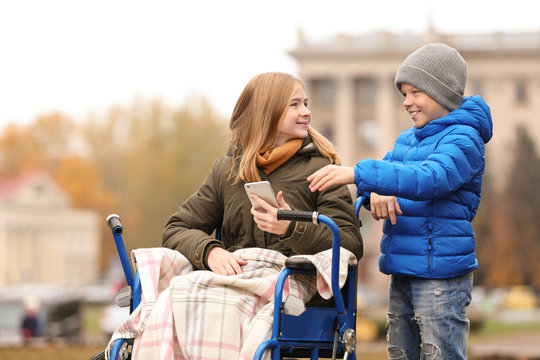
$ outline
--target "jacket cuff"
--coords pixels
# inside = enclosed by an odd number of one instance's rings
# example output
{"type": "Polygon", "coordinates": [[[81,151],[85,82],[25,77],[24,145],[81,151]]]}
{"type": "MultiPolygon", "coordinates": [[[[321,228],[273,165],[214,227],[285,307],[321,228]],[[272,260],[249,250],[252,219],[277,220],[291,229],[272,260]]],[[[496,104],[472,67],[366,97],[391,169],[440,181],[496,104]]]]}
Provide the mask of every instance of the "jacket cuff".
{"type": "Polygon", "coordinates": [[[358,167],[359,163],[353,167],[354,173],[354,182],[358,187],[358,185],[360,182],[360,176],[358,167]]]}
{"type": "Polygon", "coordinates": [[[295,229],[297,222],[295,221],[290,221],[289,225],[285,233],[282,235],[280,237],[281,240],[288,238],[292,235],[295,230],[295,229]]]}
{"type": "Polygon", "coordinates": [[[288,243],[292,243],[296,242],[300,239],[301,239],[304,234],[307,227],[307,223],[303,222],[291,222],[291,223],[288,230],[281,240],[288,243]],[[292,234],[287,237],[286,236],[289,231],[291,228],[293,229],[292,234]]]}
{"type": "Polygon", "coordinates": [[[203,270],[210,270],[207,264],[207,260],[208,254],[211,249],[216,246],[223,247],[223,245],[217,240],[211,239],[197,248],[194,255],[194,261],[193,265],[196,269],[203,270]]]}

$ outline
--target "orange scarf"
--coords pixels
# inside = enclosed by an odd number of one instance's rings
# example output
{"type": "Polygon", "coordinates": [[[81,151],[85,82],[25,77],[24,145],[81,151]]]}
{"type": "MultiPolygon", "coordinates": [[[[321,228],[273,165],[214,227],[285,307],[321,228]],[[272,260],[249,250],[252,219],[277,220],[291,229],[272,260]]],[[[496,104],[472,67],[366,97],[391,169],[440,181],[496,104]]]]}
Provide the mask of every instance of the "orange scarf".
{"type": "Polygon", "coordinates": [[[261,167],[266,175],[268,175],[276,169],[294,155],[301,147],[303,139],[292,139],[284,144],[275,148],[267,150],[260,151],[257,157],[257,166],[261,167]]]}

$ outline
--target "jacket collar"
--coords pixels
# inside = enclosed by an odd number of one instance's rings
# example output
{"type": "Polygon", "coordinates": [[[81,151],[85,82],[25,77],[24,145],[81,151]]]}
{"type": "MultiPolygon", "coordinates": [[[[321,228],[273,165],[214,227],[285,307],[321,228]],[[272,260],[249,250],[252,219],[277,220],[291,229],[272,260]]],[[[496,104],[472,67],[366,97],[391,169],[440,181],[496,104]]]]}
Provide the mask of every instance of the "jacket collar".
{"type": "Polygon", "coordinates": [[[433,135],[452,125],[465,125],[470,126],[477,130],[485,143],[491,139],[493,130],[493,125],[489,106],[485,102],[480,96],[474,96],[470,97],[465,97],[460,107],[441,118],[433,120],[420,129],[413,127],[413,131],[416,137],[420,140],[433,135]]]}

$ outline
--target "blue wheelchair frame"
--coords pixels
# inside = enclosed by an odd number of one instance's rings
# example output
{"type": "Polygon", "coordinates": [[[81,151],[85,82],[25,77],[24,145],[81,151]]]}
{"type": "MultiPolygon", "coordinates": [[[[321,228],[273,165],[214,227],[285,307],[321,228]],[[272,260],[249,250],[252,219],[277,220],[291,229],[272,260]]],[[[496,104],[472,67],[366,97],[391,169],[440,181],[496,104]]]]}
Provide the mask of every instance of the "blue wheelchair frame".
{"type": "Polygon", "coordinates": [[[282,359],[284,357],[303,357],[308,356],[312,359],[318,359],[320,355],[327,357],[331,354],[334,360],[338,355],[344,355],[344,358],[356,359],[355,352],[356,294],[357,266],[349,266],[347,280],[344,287],[345,302],[339,284],[339,267],[341,239],[339,229],[333,220],[324,215],[318,213],[278,210],[278,220],[311,221],[316,224],[320,222],[328,226],[333,234],[331,282],[335,307],[309,307],[299,316],[285,314],[283,302],[283,287],[288,276],[292,274],[305,274],[316,275],[315,269],[310,262],[309,266],[302,262],[297,263],[292,259],[288,259],[277,280],[274,298],[274,318],[272,332],[272,338],[260,344],[255,353],[254,359],[261,359],[265,351],[270,350],[272,360],[282,359]]]}
{"type": "MultiPolygon", "coordinates": [[[[130,314],[140,304],[141,298],[141,285],[138,272],[136,272],[134,277],[130,264],[128,255],[122,238],[123,228],[121,224],[119,216],[115,214],[112,214],[107,217],[107,222],[112,231],[113,236],[126,280],[127,284],[127,287],[132,295],[130,298],[130,314]]],[[[120,354],[124,345],[132,345],[132,339],[121,338],[116,340],[113,344],[110,354],[110,359],[113,360],[121,359],[120,354]]]]}
{"type": "MultiPolygon", "coordinates": [[[[339,355],[352,360],[356,360],[355,352],[356,299],[357,266],[349,266],[347,278],[343,291],[339,288],[339,264],[341,239],[339,229],[333,220],[324,215],[313,212],[278,210],[278,219],[318,223],[322,223],[329,227],[333,235],[332,256],[331,284],[334,297],[335,307],[308,307],[300,316],[290,315],[285,313],[283,301],[283,288],[288,277],[293,274],[305,274],[316,275],[316,270],[311,262],[299,261],[288,259],[277,280],[275,291],[274,316],[271,339],[260,344],[254,355],[254,360],[261,359],[266,350],[271,351],[271,359],[275,360],[293,356],[298,357],[304,357],[308,356],[312,359],[317,359],[321,356],[335,358],[339,355]]],[[[107,217],[107,222],[112,231],[115,242],[130,293],[130,313],[141,303],[141,286],[138,272],[133,274],[122,237],[123,229],[118,215],[112,214],[107,217]]],[[[110,359],[115,360],[119,359],[124,346],[132,346],[133,340],[121,338],[114,342],[110,352],[110,359]]],[[[355,211],[357,216],[365,198],[361,197],[355,201],[355,211]]]]}

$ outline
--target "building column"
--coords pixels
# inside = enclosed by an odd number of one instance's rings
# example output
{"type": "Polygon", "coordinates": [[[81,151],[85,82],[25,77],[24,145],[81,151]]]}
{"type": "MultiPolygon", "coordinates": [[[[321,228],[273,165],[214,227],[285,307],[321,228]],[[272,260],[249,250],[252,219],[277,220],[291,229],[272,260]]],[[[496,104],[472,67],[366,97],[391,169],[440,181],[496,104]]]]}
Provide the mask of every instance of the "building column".
{"type": "Polygon", "coordinates": [[[497,138],[497,141],[490,141],[486,146],[486,164],[491,174],[497,174],[497,176],[491,176],[495,190],[502,191],[506,185],[514,156],[516,133],[515,129],[518,122],[514,117],[515,82],[511,77],[500,75],[484,82],[485,84],[485,91],[484,98],[490,107],[493,118],[493,131],[497,138]],[[497,118],[496,114],[505,114],[506,118],[502,121],[497,118]]]}
{"type": "Polygon", "coordinates": [[[393,82],[393,78],[385,74],[378,77],[377,80],[377,90],[375,108],[375,118],[378,129],[378,135],[376,151],[377,159],[382,159],[386,153],[392,149],[397,135],[396,128],[397,119],[395,110],[396,108],[394,101],[395,91],[397,91],[393,82]]]}
{"type": "Polygon", "coordinates": [[[352,77],[340,76],[336,81],[336,89],[334,107],[334,129],[336,145],[343,163],[343,165],[350,166],[356,164],[354,151],[355,147],[355,137],[357,133],[355,126],[354,115],[354,83],[352,77]]]}

